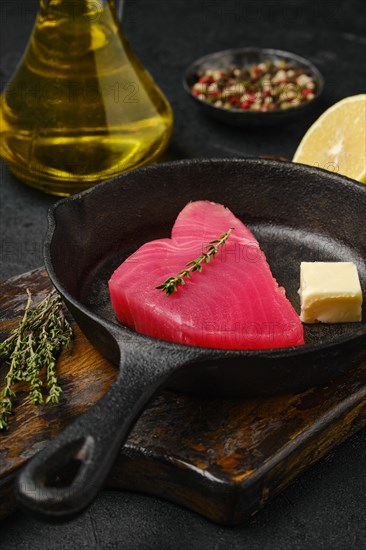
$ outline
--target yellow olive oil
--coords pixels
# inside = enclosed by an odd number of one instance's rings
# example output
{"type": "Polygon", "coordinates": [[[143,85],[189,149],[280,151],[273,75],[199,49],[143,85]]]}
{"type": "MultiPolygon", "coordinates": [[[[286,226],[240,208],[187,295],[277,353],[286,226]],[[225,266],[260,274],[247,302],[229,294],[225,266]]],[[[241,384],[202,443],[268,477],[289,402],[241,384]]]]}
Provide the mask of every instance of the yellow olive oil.
{"type": "Polygon", "coordinates": [[[112,0],[108,2],[90,2],[82,0],[77,4],[68,0],[51,0],[46,7],[43,1],[25,54],[11,81],[4,90],[0,105],[0,153],[15,175],[30,185],[56,195],[65,196],[85,189],[101,181],[151,161],[159,155],[168,143],[172,131],[173,117],[168,101],[147,72],[135,58],[122,33],[112,0]]]}

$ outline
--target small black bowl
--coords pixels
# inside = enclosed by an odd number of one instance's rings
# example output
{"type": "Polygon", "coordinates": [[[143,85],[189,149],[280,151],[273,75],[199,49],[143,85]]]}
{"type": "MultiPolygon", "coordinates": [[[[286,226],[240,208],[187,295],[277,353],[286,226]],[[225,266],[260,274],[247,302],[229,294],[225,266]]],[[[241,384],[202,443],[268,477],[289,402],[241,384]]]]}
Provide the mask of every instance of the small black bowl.
{"type": "Polygon", "coordinates": [[[184,88],[189,95],[204,112],[221,121],[238,126],[253,125],[251,126],[272,125],[292,121],[297,117],[309,112],[320,97],[324,86],[324,79],[320,72],[309,60],[290,52],[274,49],[266,49],[249,47],[245,48],[221,51],[201,57],[187,68],[183,81],[184,88]],[[266,61],[267,60],[277,61],[283,60],[296,68],[304,69],[313,79],[316,84],[315,98],[298,106],[282,110],[262,112],[234,109],[226,109],[200,99],[193,95],[191,89],[194,83],[197,82],[199,73],[209,69],[225,69],[233,65],[243,68],[266,61]]]}

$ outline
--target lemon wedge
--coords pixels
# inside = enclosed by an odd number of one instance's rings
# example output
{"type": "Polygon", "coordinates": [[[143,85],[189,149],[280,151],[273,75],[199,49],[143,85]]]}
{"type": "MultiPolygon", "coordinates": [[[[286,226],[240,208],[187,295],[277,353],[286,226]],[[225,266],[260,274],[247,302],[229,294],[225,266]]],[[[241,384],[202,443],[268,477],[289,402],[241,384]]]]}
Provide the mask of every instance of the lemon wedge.
{"type": "Polygon", "coordinates": [[[322,114],[308,130],[302,139],[293,158],[294,162],[315,166],[347,176],[366,184],[366,93],[345,98],[336,103],[322,114]]]}

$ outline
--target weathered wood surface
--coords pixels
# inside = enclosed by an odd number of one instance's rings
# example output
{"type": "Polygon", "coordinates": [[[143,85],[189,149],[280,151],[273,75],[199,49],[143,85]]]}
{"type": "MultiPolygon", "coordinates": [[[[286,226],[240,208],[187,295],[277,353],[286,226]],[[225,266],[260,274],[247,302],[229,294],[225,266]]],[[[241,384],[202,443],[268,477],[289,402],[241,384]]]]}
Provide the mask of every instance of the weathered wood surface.
{"type": "MultiPolygon", "coordinates": [[[[229,400],[193,397],[168,391],[161,392],[142,415],[121,451],[107,482],[108,487],[136,490],[158,495],[188,507],[215,521],[225,524],[235,524],[244,521],[287,485],[294,477],[360,428],[366,425],[366,363],[323,387],[310,390],[301,394],[279,396],[268,399],[237,399],[229,400]]],[[[74,324],[75,339],[70,349],[62,353],[58,362],[59,378],[63,391],[59,406],[35,409],[30,406],[23,386],[18,386],[15,414],[10,420],[8,429],[0,435],[0,517],[4,517],[16,507],[12,492],[13,481],[17,471],[67,425],[71,420],[94,404],[107,390],[116,376],[116,369],[94,349],[74,324]]],[[[37,270],[0,283],[0,331],[2,339],[17,324],[26,301],[25,288],[31,289],[36,301],[40,300],[51,287],[45,271],[37,270]]],[[[0,369],[0,387],[2,387],[5,369],[3,364],[0,369]]]]}

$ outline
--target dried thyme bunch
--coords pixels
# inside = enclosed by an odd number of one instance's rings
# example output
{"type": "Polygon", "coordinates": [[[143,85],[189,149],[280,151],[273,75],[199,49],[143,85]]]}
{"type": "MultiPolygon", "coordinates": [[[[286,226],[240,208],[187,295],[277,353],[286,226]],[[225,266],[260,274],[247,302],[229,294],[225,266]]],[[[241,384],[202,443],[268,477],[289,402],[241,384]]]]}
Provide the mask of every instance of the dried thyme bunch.
{"type": "Polygon", "coordinates": [[[0,360],[9,366],[5,379],[5,387],[0,395],[0,431],[7,426],[9,417],[13,411],[13,402],[16,396],[14,386],[17,381],[26,381],[30,384],[29,396],[31,403],[35,406],[45,403],[57,403],[62,390],[58,384],[56,372],[56,356],[63,347],[68,346],[72,337],[72,330],[64,315],[63,304],[60,296],[54,290],[32,310],[32,297],[30,292],[27,288],[28,298],[23,317],[19,325],[6,340],[0,344],[0,360]],[[40,376],[42,369],[46,370],[47,397],[43,395],[42,389],[43,383],[40,376]]]}

